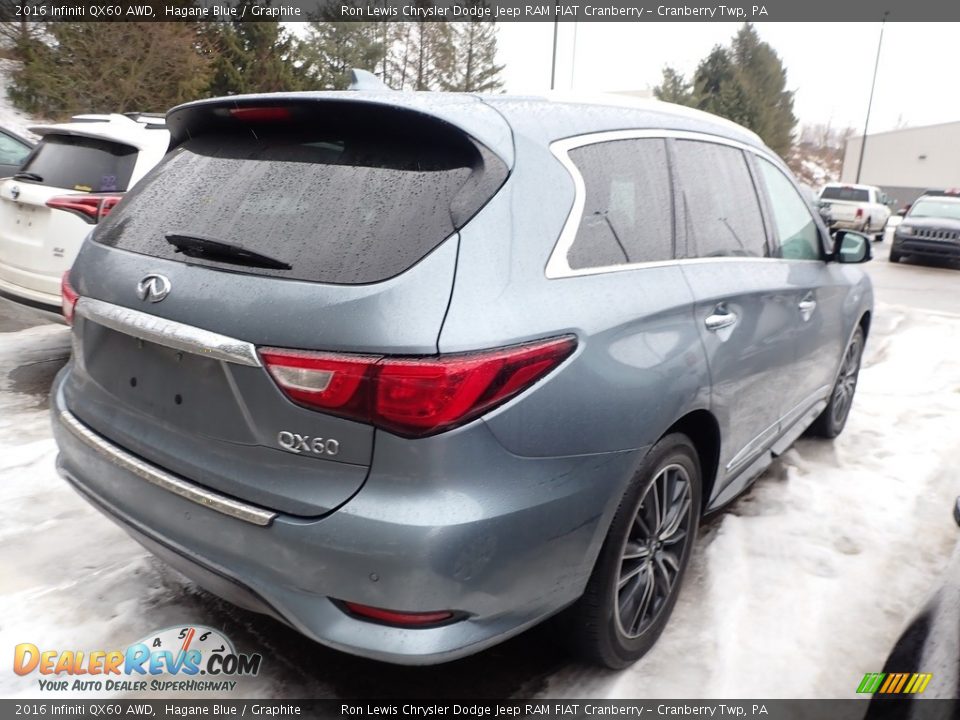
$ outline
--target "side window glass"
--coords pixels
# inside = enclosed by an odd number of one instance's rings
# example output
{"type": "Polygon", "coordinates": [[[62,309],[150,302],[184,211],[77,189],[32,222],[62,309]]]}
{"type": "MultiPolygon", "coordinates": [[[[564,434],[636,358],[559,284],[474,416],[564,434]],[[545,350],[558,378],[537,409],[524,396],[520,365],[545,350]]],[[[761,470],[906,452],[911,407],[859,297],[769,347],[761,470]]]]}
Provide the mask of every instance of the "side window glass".
{"type": "Polygon", "coordinates": [[[762,257],[768,255],[765,234],[758,197],[743,153],[738,149],[714,143],[695,141],[679,140],[675,143],[677,172],[680,188],[679,202],[686,232],[688,256],[701,258],[733,256],[762,257]]]}
{"type": "Polygon", "coordinates": [[[776,244],[777,256],[787,259],[814,260],[821,258],[820,235],[814,220],[805,203],[788,178],[773,164],[762,158],[757,158],[761,176],[766,188],[772,210],[777,239],[776,244]]]}
{"type": "Polygon", "coordinates": [[[611,141],[571,149],[569,156],[581,174],[585,185],[585,205],[575,239],[568,252],[567,260],[572,269],[612,266],[633,263],[668,260],[674,258],[673,215],[672,196],[665,141],[660,138],[611,141]]]}
{"type": "Polygon", "coordinates": [[[20,165],[29,153],[31,148],[23,144],[11,137],[3,133],[0,133],[0,163],[11,165],[20,165]]]}

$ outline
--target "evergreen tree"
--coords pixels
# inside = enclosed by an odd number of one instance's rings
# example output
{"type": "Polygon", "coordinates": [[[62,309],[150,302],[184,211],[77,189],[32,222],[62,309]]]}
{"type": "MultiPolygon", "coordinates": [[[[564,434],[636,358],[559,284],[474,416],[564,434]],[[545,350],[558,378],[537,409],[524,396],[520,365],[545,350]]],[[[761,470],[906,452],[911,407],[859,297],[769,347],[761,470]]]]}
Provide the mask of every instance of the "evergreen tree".
{"type": "Polygon", "coordinates": [[[739,72],[729,52],[721,46],[715,46],[711,52],[699,65],[694,77],[694,94],[696,99],[695,106],[700,109],[726,118],[749,127],[751,118],[748,108],[748,94],[741,80],[739,72]]]}
{"type": "Polygon", "coordinates": [[[683,75],[670,66],[664,66],[661,84],[654,88],[654,95],[657,99],[667,102],[683,105],[695,105],[695,100],[691,83],[686,80],[683,75]]]}
{"type": "MultiPolygon", "coordinates": [[[[309,67],[302,54],[301,43],[277,22],[255,22],[228,21],[207,24],[205,33],[213,68],[213,77],[206,94],[210,96],[309,89],[315,86],[309,78],[309,67]]],[[[252,5],[251,0],[244,0],[243,4],[252,5]]]]}
{"type": "Polygon", "coordinates": [[[200,97],[210,81],[210,64],[203,52],[198,25],[191,23],[56,22],[43,24],[43,32],[18,38],[17,54],[21,65],[13,72],[8,94],[15,104],[27,112],[50,118],[64,118],[76,113],[91,112],[100,113],[142,111],[164,112],[171,106],[200,97]]]}
{"type": "Polygon", "coordinates": [[[742,84],[750,100],[749,113],[751,117],[750,127],[761,136],[766,144],[784,157],[792,144],[792,133],[798,119],[793,115],[793,93],[786,90],[786,71],[780,58],[770,45],[762,41],[751,24],[745,23],[733,40],[732,47],[742,84]]]}
{"type": "Polygon", "coordinates": [[[469,21],[450,24],[450,30],[444,44],[439,48],[437,54],[438,76],[437,80],[439,89],[448,91],[471,92],[495,92],[501,89],[503,84],[500,74],[504,66],[496,63],[497,42],[495,24],[491,22],[469,21]]]}
{"type": "Polygon", "coordinates": [[[369,22],[310,22],[308,39],[304,44],[304,56],[311,66],[311,77],[319,88],[346,89],[350,80],[350,69],[357,68],[382,74],[387,36],[383,23],[369,22]]]}
{"type": "Polygon", "coordinates": [[[797,120],[793,113],[793,93],[786,89],[786,71],[780,58],[770,45],[762,41],[751,24],[745,23],[733,39],[729,48],[718,45],[699,64],[691,83],[670,66],[664,68],[661,84],[654,89],[655,96],[660,100],[693,106],[741,124],[757,133],[768,146],[783,157],[787,156],[792,145],[792,136],[797,120]]]}

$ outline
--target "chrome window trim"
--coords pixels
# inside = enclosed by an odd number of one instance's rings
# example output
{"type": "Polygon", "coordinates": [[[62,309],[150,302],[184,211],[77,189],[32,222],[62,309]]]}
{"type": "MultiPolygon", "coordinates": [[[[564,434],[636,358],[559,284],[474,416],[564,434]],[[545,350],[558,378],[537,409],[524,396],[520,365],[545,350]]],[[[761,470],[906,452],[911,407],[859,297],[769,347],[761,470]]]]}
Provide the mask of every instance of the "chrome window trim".
{"type": "Polygon", "coordinates": [[[257,367],[261,367],[261,361],[253,344],[206,330],[125,307],[83,296],[77,303],[75,312],[86,319],[116,331],[177,350],[236,364],[257,367]]]}
{"type": "MultiPolygon", "coordinates": [[[[687,264],[755,261],[768,262],[782,258],[756,257],[684,258],[667,260],[631,263],[576,269],[570,268],[567,256],[576,236],[582,217],[585,201],[585,184],[581,174],[569,156],[569,151],[584,146],[613,141],[636,139],[669,139],[694,140],[730,146],[766,159],[776,164],[776,157],[761,148],[720,136],[699,132],[657,129],[595,132],[562,139],[549,144],[551,152],[569,173],[574,183],[574,202],[545,268],[545,276],[549,279],[554,279],[611,273],[643,268],[651,268],[687,264]]],[[[821,260],[801,260],[798,262],[821,262],[821,260]]]]}
{"type": "Polygon", "coordinates": [[[164,471],[123,450],[90,429],[67,410],[61,410],[59,414],[60,422],[77,438],[110,462],[152,484],[192,502],[218,512],[255,525],[264,527],[271,524],[277,513],[239,501],[203,488],[164,471]]]}

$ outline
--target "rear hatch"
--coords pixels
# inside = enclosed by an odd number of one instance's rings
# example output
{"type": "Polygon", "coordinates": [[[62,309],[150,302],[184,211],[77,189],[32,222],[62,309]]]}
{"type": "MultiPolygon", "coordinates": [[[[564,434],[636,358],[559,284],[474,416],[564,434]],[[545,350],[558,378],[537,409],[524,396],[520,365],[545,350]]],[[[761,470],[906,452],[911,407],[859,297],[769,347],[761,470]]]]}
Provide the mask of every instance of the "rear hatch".
{"type": "MultiPolygon", "coordinates": [[[[101,222],[70,274],[81,299],[77,305],[75,363],[65,388],[67,406],[83,423],[133,453],[184,478],[260,506],[299,516],[319,516],[337,508],[362,486],[371,460],[375,433],[372,425],[302,407],[282,391],[261,362],[263,348],[373,355],[433,354],[451,292],[457,253],[457,230],[501,187],[508,167],[491,151],[450,122],[402,107],[315,97],[265,105],[263,99],[187,106],[185,121],[174,109],[168,119],[179,130],[173,151],[101,222]]],[[[490,112],[490,122],[504,121],[478,102],[473,112],[490,112]]]]}
{"type": "Polygon", "coordinates": [[[70,266],[84,237],[88,234],[97,218],[96,211],[53,209],[46,204],[59,196],[92,193],[116,193],[126,191],[138,157],[138,150],[133,146],[100,138],[69,134],[51,133],[44,137],[15,177],[0,182],[0,264],[4,265],[3,279],[32,291],[54,295],[58,293],[60,277],[70,266]]]}

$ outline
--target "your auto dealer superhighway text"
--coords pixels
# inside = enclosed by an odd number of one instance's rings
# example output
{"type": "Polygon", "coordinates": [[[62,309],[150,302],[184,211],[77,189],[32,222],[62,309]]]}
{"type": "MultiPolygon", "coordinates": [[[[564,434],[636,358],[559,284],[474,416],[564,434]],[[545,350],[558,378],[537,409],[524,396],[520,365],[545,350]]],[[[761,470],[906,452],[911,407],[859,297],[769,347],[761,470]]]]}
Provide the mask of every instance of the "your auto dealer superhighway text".
{"type": "Polygon", "coordinates": [[[763,704],[742,705],[718,703],[711,705],[683,704],[644,704],[628,705],[579,703],[573,704],[528,703],[503,705],[491,704],[405,705],[341,704],[341,716],[359,716],[394,715],[433,717],[466,716],[478,716],[501,717],[505,716],[526,717],[533,715],[556,716],[572,715],[609,716],[702,716],[713,717],[722,716],[743,717],[749,715],[767,715],[768,711],[763,704]]]}

